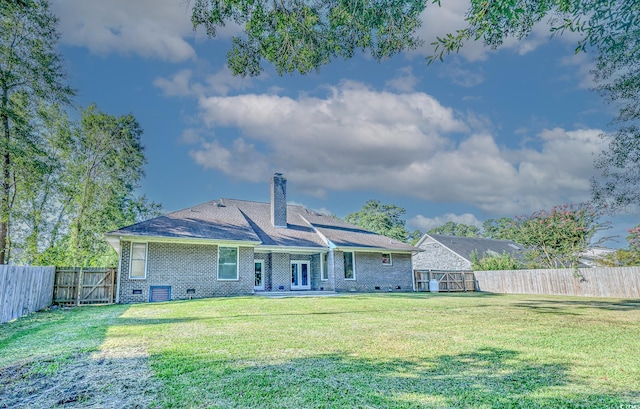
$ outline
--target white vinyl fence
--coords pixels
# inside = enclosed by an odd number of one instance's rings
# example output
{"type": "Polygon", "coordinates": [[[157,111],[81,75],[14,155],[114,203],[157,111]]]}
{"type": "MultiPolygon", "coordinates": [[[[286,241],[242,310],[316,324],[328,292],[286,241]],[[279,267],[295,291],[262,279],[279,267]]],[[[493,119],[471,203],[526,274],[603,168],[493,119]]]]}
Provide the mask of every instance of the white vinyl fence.
{"type": "Polygon", "coordinates": [[[564,269],[522,270],[488,271],[475,271],[476,290],[495,293],[518,294],[535,294],[568,295],[596,297],[631,298],[640,298],[640,267],[629,267],[601,268],[564,269]]]}
{"type": "Polygon", "coordinates": [[[51,305],[52,301],[55,267],[27,267],[0,265],[0,323],[7,322],[15,318],[19,318],[32,312],[38,311],[51,305]]]}

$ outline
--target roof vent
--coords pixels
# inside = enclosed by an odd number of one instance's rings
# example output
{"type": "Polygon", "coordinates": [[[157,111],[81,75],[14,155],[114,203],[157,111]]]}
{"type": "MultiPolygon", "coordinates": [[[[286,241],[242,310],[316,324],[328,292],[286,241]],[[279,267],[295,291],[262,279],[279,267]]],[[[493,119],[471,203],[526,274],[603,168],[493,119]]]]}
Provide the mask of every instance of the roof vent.
{"type": "Polygon", "coordinates": [[[508,243],[508,247],[509,246],[517,250],[521,250],[522,249],[518,246],[512,243],[508,243]]]}

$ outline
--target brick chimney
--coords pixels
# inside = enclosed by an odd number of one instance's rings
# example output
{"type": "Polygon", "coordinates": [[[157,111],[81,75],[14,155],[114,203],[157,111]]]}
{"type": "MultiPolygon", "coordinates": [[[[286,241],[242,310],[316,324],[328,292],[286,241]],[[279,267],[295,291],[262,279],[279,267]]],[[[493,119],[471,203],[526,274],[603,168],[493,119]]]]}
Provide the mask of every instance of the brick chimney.
{"type": "Polygon", "coordinates": [[[280,173],[275,173],[271,180],[271,222],[274,227],[287,227],[287,212],[286,189],[286,178],[280,173]]]}

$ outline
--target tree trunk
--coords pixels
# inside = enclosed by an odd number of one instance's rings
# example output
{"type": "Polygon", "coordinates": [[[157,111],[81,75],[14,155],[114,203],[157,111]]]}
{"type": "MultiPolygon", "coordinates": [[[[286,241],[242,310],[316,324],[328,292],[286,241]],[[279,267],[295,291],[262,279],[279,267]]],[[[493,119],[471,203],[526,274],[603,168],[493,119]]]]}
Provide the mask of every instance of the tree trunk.
{"type": "Polygon", "coordinates": [[[9,225],[10,196],[11,192],[10,177],[10,167],[11,163],[10,150],[10,134],[8,110],[8,92],[6,88],[3,91],[0,112],[0,119],[3,129],[2,140],[0,144],[0,160],[2,164],[2,182],[0,188],[0,264],[6,264],[7,246],[7,240],[9,225]]]}

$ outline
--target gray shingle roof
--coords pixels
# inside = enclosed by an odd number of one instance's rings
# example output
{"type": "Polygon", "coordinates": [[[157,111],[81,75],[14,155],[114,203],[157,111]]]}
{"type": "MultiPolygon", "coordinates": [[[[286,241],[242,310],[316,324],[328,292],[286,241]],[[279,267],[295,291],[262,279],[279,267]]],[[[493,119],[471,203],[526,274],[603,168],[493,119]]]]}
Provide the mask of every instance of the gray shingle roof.
{"type": "Polygon", "coordinates": [[[260,242],[260,238],[256,234],[238,208],[234,206],[224,206],[218,201],[211,201],[192,207],[174,212],[110,232],[108,235],[154,237],[198,239],[244,241],[260,242]]]}
{"type": "Polygon", "coordinates": [[[347,248],[351,247],[356,248],[384,249],[400,251],[418,251],[418,249],[405,243],[392,239],[388,237],[365,230],[355,225],[348,223],[333,216],[323,215],[308,211],[303,216],[307,221],[315,227],[317,231],[325,237],[338,248],[347,248]]]}
{"type": "Polygon", "coordinates": [[[427,234],[421,239],[417,246],[428,236],[445,246],[467,260],[471,262],[471,255],[473,251],[477,251],[479,257],[486,255],[500,255],[504,252],[517,259],[524,259],[524,250],[522,246],[512,241],[483,238],[462,237],[456,236],[433,234],[427,234]]]}
{"type": "Polygon", "coordinates": [[[271,224],[270,203],[246,201],[231,199],[221,199],[178,211],[107,233],[110,237],[118,236],[195,239],[256,242],[263,246],[278,246],[304,248],[328,248],[325,238],[339,248],[382,249],[400,251],[418,251],[415,247],[363,229],[332,216],[323,215],[307,210],[301,206],[287,205],[287,228],[275,227],[271,224]]]}

